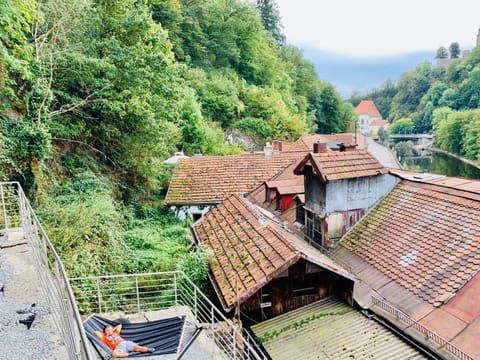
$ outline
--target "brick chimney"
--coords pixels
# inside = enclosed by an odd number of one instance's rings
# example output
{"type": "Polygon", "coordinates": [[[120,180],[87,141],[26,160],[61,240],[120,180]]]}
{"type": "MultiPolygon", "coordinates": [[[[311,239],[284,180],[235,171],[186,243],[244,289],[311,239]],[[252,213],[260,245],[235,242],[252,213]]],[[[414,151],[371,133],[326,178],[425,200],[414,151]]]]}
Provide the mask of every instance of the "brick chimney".
{"type": "Polygon", "coordinates": [[[268,142],[267,142],[264,147],[264,154],[265,158],[271,158],[272,156],[272,147],[270,143],[268,142]]]}
{"type": "Polygon", "coordinates": [[[313,144],[313,152],[316,153],[324,153],[328,151],[328,147],[327,143],[319,142],[317,142],[313,144]]]}
{"type": "Polygon", "coordinates": [[[340,143],[339,146],[339,151],[342,152],[348,152],[355,151],[357,146],[357,144],[352,144],[340,143]]]}
{"type": "Polygon", "coordinates": [[[278,140],[273,140],[272,146],[273,154],[280,154],[280,153],[282,150],[282,142],[278,140]]]}

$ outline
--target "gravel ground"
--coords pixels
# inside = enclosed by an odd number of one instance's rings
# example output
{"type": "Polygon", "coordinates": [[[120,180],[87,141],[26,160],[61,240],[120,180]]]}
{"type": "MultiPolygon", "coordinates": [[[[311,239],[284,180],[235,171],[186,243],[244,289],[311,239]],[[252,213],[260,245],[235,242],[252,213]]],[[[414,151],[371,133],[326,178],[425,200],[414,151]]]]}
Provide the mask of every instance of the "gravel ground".
{"type": "Polygon", "coordinates": [[[2,232],[0,236],[0,290],[3,285],[3,292],[0,292],[0,360],[48,359],[61,360],[68,358],[62,342],[58,335],[50,313],[46,297],[42,290],[41,282],[37,274],[29,248],[20,232],[9,233],[7,238],[2,232]],[[35,318],[30,329],[19,321],[24,320],[35,313],[35,318]]]}

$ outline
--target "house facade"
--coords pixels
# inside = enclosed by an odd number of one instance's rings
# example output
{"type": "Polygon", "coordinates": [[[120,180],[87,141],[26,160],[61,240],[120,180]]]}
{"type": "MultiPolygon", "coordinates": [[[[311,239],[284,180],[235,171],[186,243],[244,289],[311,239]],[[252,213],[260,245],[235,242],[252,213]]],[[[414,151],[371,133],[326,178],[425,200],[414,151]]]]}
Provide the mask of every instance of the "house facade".
{"type": "Polygon", "coordinates": [[[337,152],[330,152],[325,150],[325,144],[319,144],[315,152],[307,155],[297,166],[294,171],[296,175],[304,175],[305,197],[304,215],[305,223],[305,237],[307,241],[325,249],[331,248],[351,228],[382,198],[391,191],[398,181],[396,177],[389,174],[387,170],[365,150],[349,150],[337,152]]]}
{"type": "Polygon", "coordinates": [[[268,154],[263,152],[224,156],[206,156],[179,160],[166,195],[164,203],[181,219],[191,218],[195,221],[201,218],[213,207],[232,194],[246,196],[280,171],[305,155],[304,151],[274,152],[268,154]]]}
{"type": "Polygon", "coordinates": [[[394,174],[402,179],[387,196],[349,233],[342,240],[332,253],[357,279],[354,288],[354,299],[361,307],[369,309],[443,358],[450,359],[480,359],[480,305],[477,298],[480,293],[480,181],[408,172],[395,169],[394,174]]]}
{"type": "Polygon", "coordinates": [[[382,116],[378,110],[375,104],[372,100],[362,100],[355,109],[355,113],[358,115],[360,132],[365,135],[370,134],[370,127],[372,122],[378,120],[382,120],[382,116]]]}

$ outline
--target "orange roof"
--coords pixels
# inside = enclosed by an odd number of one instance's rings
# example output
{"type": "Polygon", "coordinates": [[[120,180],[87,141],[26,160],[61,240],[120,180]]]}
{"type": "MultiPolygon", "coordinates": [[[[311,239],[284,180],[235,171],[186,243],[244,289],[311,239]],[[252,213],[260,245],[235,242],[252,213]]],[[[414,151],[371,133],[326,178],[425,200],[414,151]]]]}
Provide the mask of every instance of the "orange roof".
{"type": "Polygon", "coordinates": [[[377,108],[375,104],[372,100],[362,100],[357,106],[355,109],[356,114],[359,115],[367,115],[371,117],[382,117],[377,108]]]}
{"type": "Polygon", "coordinates": [[[306,260],[342,275],[348,277],[348,273],[320,252],[302,240],[297,239],[278,224],[274,222],[265,214],[265,210],[261,210],[247,200],[236,195],[232,195],[207,213],[205,217],[197,222],[193,226],[197,239],[206,247],[213,250],[213,255],[209,262],[217,290],[220,294],[227,308],[238,302],[242,303],[277,275],[286,270],[300,259],[306,260]]]}
{"type": "Polygon", "coordinates": [[[306,152],[283,152],[266,159],[263,153],[233,155],[227,156],[206,156],[199,158],[192,158],[180,160],[171,181],[165,201],[165,205],[207,204],[220,202],[231,194],[243,194],[252,191],[264,182],[295,161],[303,157],[306,152]]]}
{"type": "Polygon", "coordinates": [[[391,124],[386,120],[374,120],[370,123],[370,127],[377,127],[388,126],[391,124]]]}
{"type": "Polygon", "coordinates": [[[412,181],[419,182],[427,183],[435,185],[439,185],[446,188],[450,188],[454,190],[461,190],[470,197],[473,196],[473,193],[480,194],[480,181],[465,178],[455,177],[448,177],[444,175],[433,174],[429,173],[423,173],[401,169],[393,169],[389,169],[391,174],[396,175],[404,179],[412,181]]]}
{"type": "Polygon", "coordinates": [[[354,178],[379,175],[388,173],[388,170],[385,168],[365,150],[356,150],[352,151],[340,152],[311,153],[306,156],[297,166],[294,171],[297,175],[304,173],[304,168],[307,164],[313,167],[313,172],[324,181],[330,181],[354,178]]]}
{"type": "MultiPolygon", "coordinates": [[[[417,182],[402,180],[382,202],[375,208],[350,232],[344,238],[333,254],[337,260],[351,267],[354,274],[370,287],[374,294],[380,295],[426,327],[453,343],[463,351],[480,359],[480,348],[477,341],[480,321],[480,306],[478,302],[478,293],[480,285],[480,194],[475,191],[467,191],[452,187],[453,183],[444,179],[449,186],[432,184],[429,180],[417,182]]],[[[464,182],[477,183],[471,188],[479,189],[480,181],[469,180],[464,182]]],[[[440,177],[432,180],[441,185],[440,177]]]]}
{"type": "Polygon", "coordinates": [[[365,149],[366,146],[365,141],[365,137],[359,132],[356,133],[356,139],[354,133],[321,134],[313,134],[304,136],[297,140],[296,142],[283,144],[283,151],[305,151],[309,152],[313,151],[313,144],[318,142],[329,143],[335,143],[354,144],[355,142],[358,144],[357,149],[365,149]]]}
{"type": "Polygon", "coordinates": [[[279,270],[284,271],[291,264],[297,261],[299,257],[289,240],[277,229],[273,226],[268,224],[265,218],[249,203],[235,194],[226,199],[219,205],[207,213],[205,217],[194,225],[199,240],[208,248],[212,249],[214,253],[213,257],[210,261],[210,266],[218,289],[223,297],[226,306],[234,305],[238,298],[241,303],[247,299],[262,286],[266,284],[279,270]]]}

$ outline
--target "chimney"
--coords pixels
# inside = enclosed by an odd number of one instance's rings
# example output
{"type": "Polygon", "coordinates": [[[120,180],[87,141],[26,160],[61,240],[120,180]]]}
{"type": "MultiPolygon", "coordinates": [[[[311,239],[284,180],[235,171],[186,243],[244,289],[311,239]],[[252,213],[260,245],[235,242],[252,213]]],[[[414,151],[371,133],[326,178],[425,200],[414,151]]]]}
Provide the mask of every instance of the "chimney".
{"type": "Polygon", "coordinates": [[[264,152],[265,158],[271,158],[272,156],[272,147],[270,143],[268,142],[267,142],[264,147],[264,152]]]}
{"type": "Polygon", "coordinates": [[[196,158],[200,158],[202,157],[202,153],[198,150],[197,150],[194,155],[193,157],[196,158]]]}
{"type": "Polygon", "coordinates": [[[282,142],[278,140],[273,140],[272,148],[273,150],[273,154],[280,154],[280,153],[282,150],[282,142]]]}
{"type": "Polygon", "coordinates": [[[339,151],[342,152],[348,152],[355,151],[357,146],[357,144],[352,144],[340,143],[339,146],[339,151]]]}
{"type": "Polygon", "coordinates": [[[327,143],[324,143],[319,141],[313,144],[313,152],[316,153],[324,153],[328,151],[328,148],[327,143]]]}

